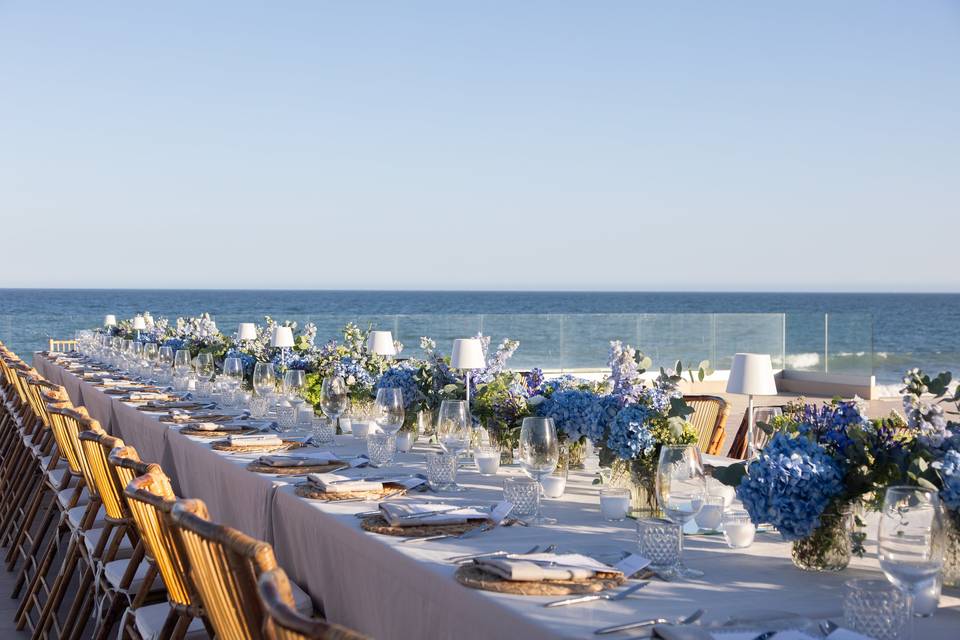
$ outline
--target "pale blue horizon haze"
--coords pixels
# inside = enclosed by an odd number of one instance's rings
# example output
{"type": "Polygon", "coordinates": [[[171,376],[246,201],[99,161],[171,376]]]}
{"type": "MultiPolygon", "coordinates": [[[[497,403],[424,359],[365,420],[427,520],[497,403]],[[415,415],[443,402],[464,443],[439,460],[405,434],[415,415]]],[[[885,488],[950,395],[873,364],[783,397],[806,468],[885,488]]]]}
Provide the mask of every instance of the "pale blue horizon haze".
{"type": "Polygon", "coordinates": [[[960,5],[946,0],[823,2],[289,2],[49,3],[14,0],[0,3],[0,195],[5,261],[0,287],[716,291],[959,291],[955,251],[960,225],[960,5]]]}

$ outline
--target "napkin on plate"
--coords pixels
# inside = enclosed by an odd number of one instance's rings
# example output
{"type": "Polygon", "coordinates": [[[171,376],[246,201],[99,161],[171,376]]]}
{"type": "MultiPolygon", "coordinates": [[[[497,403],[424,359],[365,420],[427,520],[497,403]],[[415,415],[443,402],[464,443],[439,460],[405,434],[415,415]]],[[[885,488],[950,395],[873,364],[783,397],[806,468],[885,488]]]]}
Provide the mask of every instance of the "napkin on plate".
{"type": "Polygon", "coordinates": [[[493,511],[470,507],[458,508],[454,505],[439,503],[385,503],[379,505],[381,513],[391,526],[420,526],[426,524],[434,525],[449,524],[460,524],[472,521],[498,520],[496,513],[504,508],[508,510],[513,507],[510,503],[500,502],[493,511]]]}
{"type": "Polygon", "coordinates": [[[267,466],[284,468],[323,465],[338,462],[338,458],[333,454],[329,452],[320,452],[320,453],[309,455],[273,455],[261,456],[258,460],[259,463],[267,466]]]}
{"type": "Polygon", "coordinates": [[[164,400],[168,398],[167,393],[143,391],[133,391],[129,393],[129,399],[132,401],[159,400],[164,400]]]}
{"type": "Polygon", "coordinates": [[[227,439],[230,445],[256,445],[279,446],[284,443],[279,436],[274,434],[251,434],[249,435],[229,435],[227,439]]]}
{"type": "Polygon", "coordinates": [[[187,425],[193,429],[199,431],[240,431],[246,429],[246,426],[233,423],[198,422],[187,425]]]}
{"type": "Polygon", "coordinates": [[[348,476],[332,473],[312,473],[307,476],[308,480],[324,492],[329,493],[342,493],[358,491],[378,491],[383,489],[383,482],[371,481],[366,481],[362,479],[354,479],[348,476]]]}
{"type": "Polygon", "coordinates": [[[610,575],[623,575],[620,571],[582,554],[563,554],[541,553],[537,554],[513,555],[508,557],[484,558],[475,559],[474,563],[485,572],[512,581],[533,582],[547,580],[586,580],[599,574],[610,575]]]}

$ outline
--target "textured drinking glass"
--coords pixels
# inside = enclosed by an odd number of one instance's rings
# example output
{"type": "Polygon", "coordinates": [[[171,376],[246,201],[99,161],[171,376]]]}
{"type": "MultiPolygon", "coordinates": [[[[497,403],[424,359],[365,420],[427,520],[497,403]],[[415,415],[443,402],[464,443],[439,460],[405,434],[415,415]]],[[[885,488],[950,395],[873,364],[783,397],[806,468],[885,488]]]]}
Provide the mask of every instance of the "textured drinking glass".
{"type": "Polygon", "coordinates": [[[540,505],[540,484],[535,480],[519,477],[511,477],[505,479],[503,487],[504,500],[511,503],[513,507],[510,514],[522,517],[535,515],[539,513],[540,505]]]}
{"type": "Polygon", "coordinates": [[[909,596],[888,582],[880,580],[856,579],[846,581],[847,591],[843,601],[844,626],[852,630],[878,640],[897,640],[908,637],[911,625],[909,596]]]}
{"type": "Polygon", "coordinates": [[[367,435],[367,453],[371,466],[378,467],[390,464],[394,459],[396,452],[396,435],[385,433],[372,433],[367,435]]]}
{"type": "Polygon", "coordinates": [[[428,482],[430,488],[438,491],[446,490],[455,485],[457,470],[457,456],[453,454],[440,452],[428,452],[426,455],[426,462],[428,482]]]}
{"type": "Polygon", "coordinates": [[[297,421],[297,414],[298,408],[286,400],[281,400],[276,409],[277,415],[277,421],[281,431],[288,432],[293,428],[297,421]]]}
{"type": "Polygon", "coordinates": [[[639,553],[650,560],[650,568],[660,573],[671,574],[680,558],[682,534],[681,526],[663,519],[645,519],[637,521],[637,529],[639,553]]]}
{"type": "Polygon", "coordinates": [[[323,446],[332,445],[335,441],[336,429],[334,421],[326,417],[313,415],[312,427],[314,444],[318,446],[323,446]]]}
{"type": "Polygon", "coordinates": [[[249,405],[251,416],[257,418],[261,418],[265,416],[267,412],[269,401],[268,397],[257,395],[250,397],[249,405]]]}

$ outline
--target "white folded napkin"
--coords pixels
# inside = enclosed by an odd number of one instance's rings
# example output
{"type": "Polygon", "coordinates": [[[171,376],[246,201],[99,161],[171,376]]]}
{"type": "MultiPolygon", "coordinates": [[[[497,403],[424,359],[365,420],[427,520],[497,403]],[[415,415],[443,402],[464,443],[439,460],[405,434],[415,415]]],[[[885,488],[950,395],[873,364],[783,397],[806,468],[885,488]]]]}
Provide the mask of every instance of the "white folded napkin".
{"type": "Polygon", "coordinates": [[[273,455],[263,456],[259,458],[258,462],[267,466],[280,467],[298,467],[331,464],[338,461],[337,457],[333,454],[329,452],[322,452],[318,454],[304,455],[273,455]]]}
{"type": "Polygon", "coordinates": [[[343,493],[357,491],[378,491],[383,489],[383,482],[372,481],[368,481],[334,473],[312,473],[307,476],[308,480],[324,492],[331,493],[343,493]]]}
{"type": "Polygon", "coordinates": [[[131,391],[128,398],[132,401],[147,400],[162,400],[168,397],[166,393],[141,391],[131,391]]]}
{"type": "Polygon", "coordinates": [[[232,423],[198,422],[187,425],[193,429],[199,431],[240,431],[246,429],[246,426],[232,423]]]}
{"type": "Polygon", "coordinates": [[[469,507],[459,508],[454,505],[439,503],[385,503],[379,505],[380,511],[391,526],[418,526],[426,524],[436,525],[443,524],[460,524],[473,521],[494,519],[491,511],[469,507]]]}
{"type": "Polygon", "coordinates": [[[485,572],[512,581],[575,580],[583,580],[591,578],[598,574],[621,574],[620,571],[582,554],[558,554],[542,553],[510,556],[505,558],[479,558],[474,560],[475,564],[485,572]]]}
{"type": "Polygon", "coordinates": [[[280,437],[274,434],[252,434],[250,435],[229,435],[227,439],[230,445],[274,445],[278,446],[284,444],[280,437]]]}

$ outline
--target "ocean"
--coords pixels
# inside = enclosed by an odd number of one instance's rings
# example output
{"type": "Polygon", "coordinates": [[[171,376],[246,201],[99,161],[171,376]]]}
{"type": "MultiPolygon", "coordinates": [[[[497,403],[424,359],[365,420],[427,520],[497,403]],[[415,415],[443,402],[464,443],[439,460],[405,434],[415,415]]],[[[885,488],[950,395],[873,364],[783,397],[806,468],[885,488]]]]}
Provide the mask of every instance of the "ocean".
{"type": "Polygon", "coordinates": [[[318,341],[336,337],[337,329],[349,320],[393,330],[411,353],[416,354],[419,335],[433,336],[444,351],[448,340],[482,331],[497,341],[506,336],[521,341],[513,363],[518,367],[587,368],[604,366],[609,339],[623,339],[652,357],[657,365],[672,363],[678,357],[692,363],[708,358],[715,368],[723,368],[734,351],[766,351],[790,368],[862,374],[872,372],[881,384],[897,383],[905,369],[916,366],[932,371],[960,369],[960,294],[734,293],[361,291],[122,290],[0,289],[0,339],[21,355],[45,348],[48,337],[71,338],[76,330],[98,326],[107,312],[126,318],[143,311],[172,319],[210,311],[222,331],[232,333],[240,321],[262,321],[263,315],[318,324],[318,341]]]}

